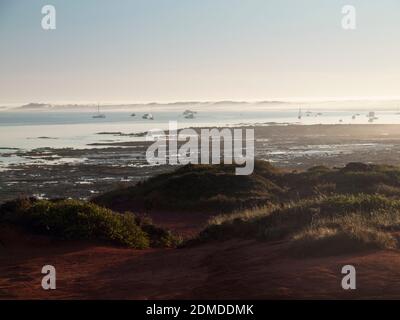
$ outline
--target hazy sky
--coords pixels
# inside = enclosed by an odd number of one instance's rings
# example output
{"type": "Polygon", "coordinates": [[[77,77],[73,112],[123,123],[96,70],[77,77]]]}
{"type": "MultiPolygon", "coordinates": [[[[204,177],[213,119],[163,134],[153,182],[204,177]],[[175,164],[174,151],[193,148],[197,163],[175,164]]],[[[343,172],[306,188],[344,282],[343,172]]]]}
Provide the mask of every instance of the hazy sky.
{"type": "Polygon", "coordinates": [[[64,101],[130,101],[135,102],[193,100],[261,100],[279,98],[400,96],[400,0],[130,0],[0,0],[0,103],[64,101]],[[57,11],[57,30],[45,32],[41,27],[41,7],[47,4],[53,4],[57,11]],[[345,31],[341,28],[342,5],[353,4],[357,10],[357,30],[345,31]]]}

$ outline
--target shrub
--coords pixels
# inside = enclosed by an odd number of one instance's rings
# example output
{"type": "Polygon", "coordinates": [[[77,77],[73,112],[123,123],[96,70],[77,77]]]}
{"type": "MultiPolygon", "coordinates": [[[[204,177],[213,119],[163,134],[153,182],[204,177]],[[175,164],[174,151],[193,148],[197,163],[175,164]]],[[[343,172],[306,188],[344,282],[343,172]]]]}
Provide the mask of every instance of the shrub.
{"type": "Polygon", "coordinates": [[[116,213],[110,210],[96,205],[92,203],[75,200],[59,200],[55,201],[26,199],[21,199],[3,204],[0,208],[1,218],[2,222],[21,226],[29,230],[65,239],[95,239],[140,249],[146,248],[150,246],[161,246],[173,244],[173,236],[169,233],[146,222],[141,223],[137,217],[133,214],[128,212],[124,214],[116,213]]]}

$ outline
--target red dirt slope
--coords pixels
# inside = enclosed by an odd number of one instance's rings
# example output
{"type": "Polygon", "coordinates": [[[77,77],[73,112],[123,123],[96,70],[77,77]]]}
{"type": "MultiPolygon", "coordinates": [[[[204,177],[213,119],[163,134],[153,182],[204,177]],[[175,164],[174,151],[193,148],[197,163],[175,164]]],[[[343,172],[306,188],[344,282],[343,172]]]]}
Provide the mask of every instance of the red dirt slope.
{"type": "Polygon", "coordinates": [[[192,248],[180,249],[166,249],[136,250],[101,246],[93,244],[51,242],[47,238],[22,236],[17,232],[2,233],[3,245],[0,246],[0,298],[5,299],[187,299],[247,299],[320,298],[324,299],[339,298],[400,298],[400,251],[380,251],[351,255],[332,257],[299,259],[289,258],[284,254],[286,243],[265,243],[253,241],[229,241],[221,243],[213,243],[192,248]],[[346,264],[353,264],[357,270],[357,290],[347,292],[341,289],[341,267],[346,264]],[[41,267],[46,264],[55,265],[57,272],[57,290],[45,291],[41,288],[41,267]]]}

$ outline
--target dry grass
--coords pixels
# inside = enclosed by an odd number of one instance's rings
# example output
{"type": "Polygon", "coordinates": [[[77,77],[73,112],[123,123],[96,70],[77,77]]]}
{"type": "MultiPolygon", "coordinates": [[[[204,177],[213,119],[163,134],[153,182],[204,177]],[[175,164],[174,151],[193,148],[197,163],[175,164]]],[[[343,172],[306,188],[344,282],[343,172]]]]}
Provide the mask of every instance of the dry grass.
{"type": "Polygon", "coordinates": [[[266,241],[277,240],[287,240],[290,245],[290,252],[298,256],[333,254],[380,248],[391,249],[396,248],[398,244],[393,232],[400,229],[400,201],[388,198],[381,195],[337,195],[293,202],[281,207],[273,205],[259,208],[216,217],[210,221],[208,226],[199,236],[197,241],[221,240],[240,237],[245,238],[254,238],[266,241]]]}

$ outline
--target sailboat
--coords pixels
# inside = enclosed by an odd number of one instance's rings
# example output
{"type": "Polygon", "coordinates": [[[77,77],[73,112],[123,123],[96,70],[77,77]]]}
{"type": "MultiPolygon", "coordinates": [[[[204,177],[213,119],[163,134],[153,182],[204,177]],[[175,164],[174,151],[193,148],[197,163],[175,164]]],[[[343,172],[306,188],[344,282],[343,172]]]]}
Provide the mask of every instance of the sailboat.
{"type": "Polygon", "coordinates": [[[301,119],[302,117],[302,113],[301,108],[299,108],[298,119],[301,119]]]}
{"type": "Polygon", "coordinates": [[[98,103],[98,107],[97,114],[93,115],[92,118],[98,119],[102,119],[106,118],[105,114],[100,113],[100,107],[98,103]]]}

